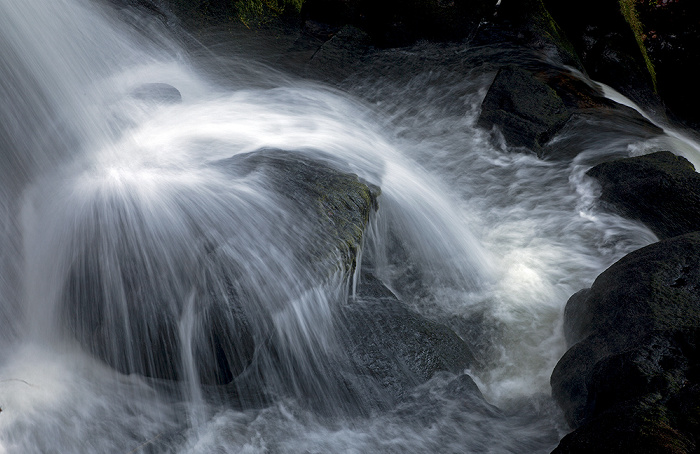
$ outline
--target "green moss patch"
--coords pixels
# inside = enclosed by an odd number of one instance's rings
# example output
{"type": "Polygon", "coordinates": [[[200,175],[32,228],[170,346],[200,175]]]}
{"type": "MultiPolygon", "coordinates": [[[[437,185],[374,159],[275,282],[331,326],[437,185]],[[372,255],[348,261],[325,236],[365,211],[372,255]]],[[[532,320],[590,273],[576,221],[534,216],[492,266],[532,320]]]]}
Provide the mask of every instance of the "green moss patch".
{"type": "Polygon", "coordinates": [[[644,42],[644,36],[643,26],[639,18],[639,15],[635,6],[635,0],[620,0],[620,8],[623,15],[632,30],[647,67],[647,69],[651,77],[654,90],[656,93],[657,89],[656,72],[654,66],[649,57],[644,42]]]}

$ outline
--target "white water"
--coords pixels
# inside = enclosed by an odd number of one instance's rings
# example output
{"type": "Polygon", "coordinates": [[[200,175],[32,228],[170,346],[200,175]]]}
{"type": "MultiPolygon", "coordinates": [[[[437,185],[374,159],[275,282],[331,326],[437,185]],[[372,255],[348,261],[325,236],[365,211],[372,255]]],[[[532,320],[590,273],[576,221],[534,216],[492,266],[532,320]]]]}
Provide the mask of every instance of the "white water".
{"type": "MultiPolygon", "coordinates": [[[[591,155],[629,154],[630,147],[654,148],[622,135],[613,140],[593,142],[574,162],[549,162],[494,146],[474,124],[489,76],[479,72],[455,73],[419,69],[355,79],[338,90],[265,72],[256,73],[256,83],[230,83],[224,88],[209,81],[216,62],[197,68],[157,21],[144,18],[134,28],[120,22],[114,11],[80,0],[0,0],[0,223],[0,410],[0,452],[550,452],[565,428],[549,396],[549,374],[565,349],[560,324],[565,301],[621,256],[656,239],[645,227],[594,209],[595,185],[584,176],[591,155]],[[267,146],[305,155],[322,152],[330,164],[382,188],[377,215],[372,221],[363,263],[417,311],[448,324],[471,345],[478,360],[469,371],[492,407],[468,393],[450,392],[454,376],[439,374],[393,408],[354,412],[322,375],[337,349],[332,315],[346,299],[349,269],[323,272],[303,259],[305,250],[329,241],[311,230],[303,214],[289,210],[266,180],[253,176],[236,179],[211,163],[267,146]],[[243,310],[255,341],[278,340],[282,358],[267,371],[270,389],[292,389],[266,400],[234,406],[209,397],[196,369],[197,351],[207,348],[205,331],[214,318],[228,324],[225,314],[196,311],[193,301],[231,298],[229,286],[249,300],[243,310]],[[70,333],[74,325],[97,323],[120,370],[129,372],[161,366],[136,354],[148,340],[139,330],[159,329],[159,319],[170,317],[177,329],[167,333],[180,348],[172,358],[177,385],[120,372],[96,360],[70,333]],[[136,99],[129,94],[144,83],[170,83],[182,93],[182,104],[165,104],[136,99]],[[109,314],[83,319],[63,307],[66,297],[108,306],[109,314]],[[323,412],[303,402],[304,388],[317,389],[323,412]],[[221,276],[221,270],[237,270],[233,284],[221,276]],[[406,254],[393,253],[397,240],[406,254]]],[[[246,56],[237,56],[242,70],[249,70],[246,56]]],[[[431,52],[418,45],[412,55],[431,52]]]]}
{"type": "MultiPolygon", "coordinates": [[[[612,88],[604,84],[600,84],[606,97],[618,103],[629,107],[637,111],[645,118],[664,130],[665,134],[656,139],[653,144],[648,145],[660,150],[672,150],[676,154],[685,157],[694,166],[696,170],[700,170],[700,142],[685,132],[676,127],[654,119],[645,113],[644,110],[632,101],[612,88]]],[[[631,156],[646,154],[647,150],[631,149],[631,156]]]]}

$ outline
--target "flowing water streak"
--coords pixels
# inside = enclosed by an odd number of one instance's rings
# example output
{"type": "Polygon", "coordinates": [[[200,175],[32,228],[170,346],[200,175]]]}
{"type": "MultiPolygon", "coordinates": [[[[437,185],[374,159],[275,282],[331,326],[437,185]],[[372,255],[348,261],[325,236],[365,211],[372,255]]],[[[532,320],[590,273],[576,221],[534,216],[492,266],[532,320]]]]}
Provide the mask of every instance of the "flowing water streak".
{"type": "MultiPolygon", "coordinates": [[[[665,124],[652,118],[641,108],[628,98],[607,85],[600,83],[606,97],[612,100],[635,110],[647,119],[656,125],[664,129],[665,134],[658,139],[658,141],[652,143],[655,149],[672,150],[674,153],[679,154],[689,160],[693,165],[697,171],[700,171],[700,142],[697,137],[694,138],[673,125],[665,124]]],[[[638,150],[632,149],[630,153],[634,156],[641,154],[645,154],[646,150],[638,150]]]]}
{"type": "MultiPolygon", "coordinates": [[[[58,0],[54,2],[29,0],[24,2],[3,1],[0,5],[2,13],[0,17],[0,97],[2,104],[0,111],[0,147],[0,203],[4,235],[0,241],[0,265],[3,277],[3,302],[0,316],[13,320],[3,325],[8,326],[4,336],[21,326],[17,323],[21,316],[17,303],[21,294],[22,266],[19,216],[21,193],[29,182],[39,174],[51,174],[74,157],[80,155],[82,147],[99,146],[111,135],[111,120],[101,112],[109,98],[114,96],[114,87],[102,87],[95,83],[122,67],[157,60],[154,53],[117,30],[116,25],[90,2],[58,0]]],[[[165,48],[161,46],[158,56],[163,57],[165,48]]],[[[153,33],[154,40],[158,40],[158,34],[153,33]]]]}

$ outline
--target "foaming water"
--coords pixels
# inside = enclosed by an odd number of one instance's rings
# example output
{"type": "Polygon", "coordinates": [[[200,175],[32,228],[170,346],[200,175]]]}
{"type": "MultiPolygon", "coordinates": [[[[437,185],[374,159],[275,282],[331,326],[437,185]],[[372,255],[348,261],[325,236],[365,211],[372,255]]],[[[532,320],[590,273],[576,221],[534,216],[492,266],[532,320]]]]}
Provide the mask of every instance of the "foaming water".
{"type": "Polygon", "coordinates": [[[45,345],[25,344],[3,362],[0,396],[2,400],[2,452],[69,452],[86,451],[97,452],[130,451],[147,441],[182,427],[184,407],[180,404],[162,399],[147,383],[135,376],[128,377],[119,375],[70,347],[60,350],[47,350],[45,345]]]}
{"type": "MultiPolygon", "coordinates": [[[[426,294],[413,287],[403,287],[399,275],[396,290],[419,310],[449,323],[463,337],[479,347],[483,362],[470,370],[490,402],[506,407],[521,405],[522,399],[549,393],[549,377],[554,366],[565,350],[561,324],[564,305],[574,292],[589,285],[600,272],[628,252],[655,241],[656,237],[645,226],[597,210],[595,204],[599,189],[584,173],[598,160],[625,153],[633,146],[651,148],[656,139],[644,140],[618,133],[603,135],[595,131],[575,131],[573,138],[582,145],[581,155],[572,161],[542,160],[529,153],[514,153],[503,143],[494,143],[489,132],[476,128],[480,104],[493,75],[476,68],[464,68],[457,65],[456,69],[435,70],[432,66],[417,75],[400,69],[386,81],[377,82],[369,76],[358,81],[358,88],[347,87],[380,106],[387,114],[387,129],[394,132],[394,144],[433,175],[440,175],[440,191],[448,195],[460,218],[457,223],[469,226],[489,258],[490,279],[481,286],[466,290],[443,285],[426,294]]],[[[422,49],[418,45],[415,53],[426,59],[451,59],[462,50],[422,49]]],[[[556,137],[554,143],[567,141],[569,137],[556,137]]],[[[392,56],[382,55],[378,60],[390,60],[392,56]]]]}
{"type": "Polygon", "coordinates": [[[239,69],[224,86],[211,82],[217,59],[196,68],[159,21],[146,19],[126,27],[112,10],[87,1],[0,0],[0,93],[7,102],[0,106],[0,223],[0,321],[0,451],[13,452],[549,452],[561,436],[563,422],[549,395],[549,374],[565,349],[560,320],[566,300],[621,256],[656,239],[641,225],[595,210],[596,185],[584,175],[595,156],[615,155],[632,144],[646,149],[655,145],[625,136],[588,141],[589,147],[574,161],[542,161],[529,154],[514,153],[475,126],[479,106],[492,75],[480,68],[456,66],[387,69],[385,61],[463,61],[467,50],[419,45],[408,51],[378,51],[367,64],[369,74],[332,88],[283,76],[236,56],[239,69]],[[364,382],[351,389],[339,311],[356,295],[363,269],[371,272],[414,310],[450,326],[471,347],[476,360],[464,374],[439,373],[395,402],[364,382]],[[301,204],[278,167],[302,174],[310,163],[382,188],[354,263],[339,239],[317,224],[315,206],[301,204]],[[161,97],[154,82],[179,90],[177,99],[161,97]]]}

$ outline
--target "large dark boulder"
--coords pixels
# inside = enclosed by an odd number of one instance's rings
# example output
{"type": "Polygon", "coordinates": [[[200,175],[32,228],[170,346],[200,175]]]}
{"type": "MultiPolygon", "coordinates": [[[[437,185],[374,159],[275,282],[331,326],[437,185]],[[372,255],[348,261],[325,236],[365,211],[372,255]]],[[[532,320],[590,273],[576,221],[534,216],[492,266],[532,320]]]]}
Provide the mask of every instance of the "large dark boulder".
{"type": "Polygon", "coordinates": [[[62,297],[61,310],[69,330],[87,350],[119,371],[166,379],[186,379],[189,359],[202,383],[225,384],[244,371],[272,334],[274,314],[284,309],[285,302],[339,275],[348,281],[353,274],[369,216],[375,209],[379,190],[360,181],[356,176],[338,171],[323,160],[280,150],[261,150],[208,165],[213,178],[229,179],[234,196],[221,199],[207,188],[183,188],[182,193],[150,199],[138,191],[99,191],[87,200],[74,226],[73,249],[62,297]]]}
{"type": "Polygon", "coordinates": [[[691,450],[663,451],[670,446],[695,446],[698,439],[697,408],[685,404],[684,396],[693,394],[699,383],[700,360],[700,234],[696,232],[656,243],[629,254],[601,274],[590,288],[577,293],[568,301],[565,312],[565,331],[570,348],[557,365],[551,379],[553,395],[564,411],[567,420],[576,431],[565,438],[556,452],[621,452],[615,449],[635,452],[635,446],[648,446],[646,452],[695,452],[691,450]]]}
{"type": "MultiPolygon", "coordinates": [[[[575,157],[582,149],[575,143],[559,143],[549,147],[548,142],[557,134],[569,128],[591,128],[590,124],[610,123],[630,134],[635,134],[643,138],[651,138],[664,132],[632,109],[607,99],[599,87],[573,73],[561,70],[542,63],[531,62],[525,66],[505,66],[498,71],[482,103],[477,125],[487,129],[496,125],[510,147],[525,147],[542,158],[569,159],[575,157]]],[[[602,132],[594,129],[590,134],[602,132]]]]}
{"type": "Polygon", "coordinates": [[[595,178],[601,185],[600,201],[606,206],[628,217],[644,222],[659,238],[663,239],[700,230],[700,176],[689,161],[668,151],[661,151],[639,157],[629,158],[599,164],[588,171],[587,175],[595,178]]]}

